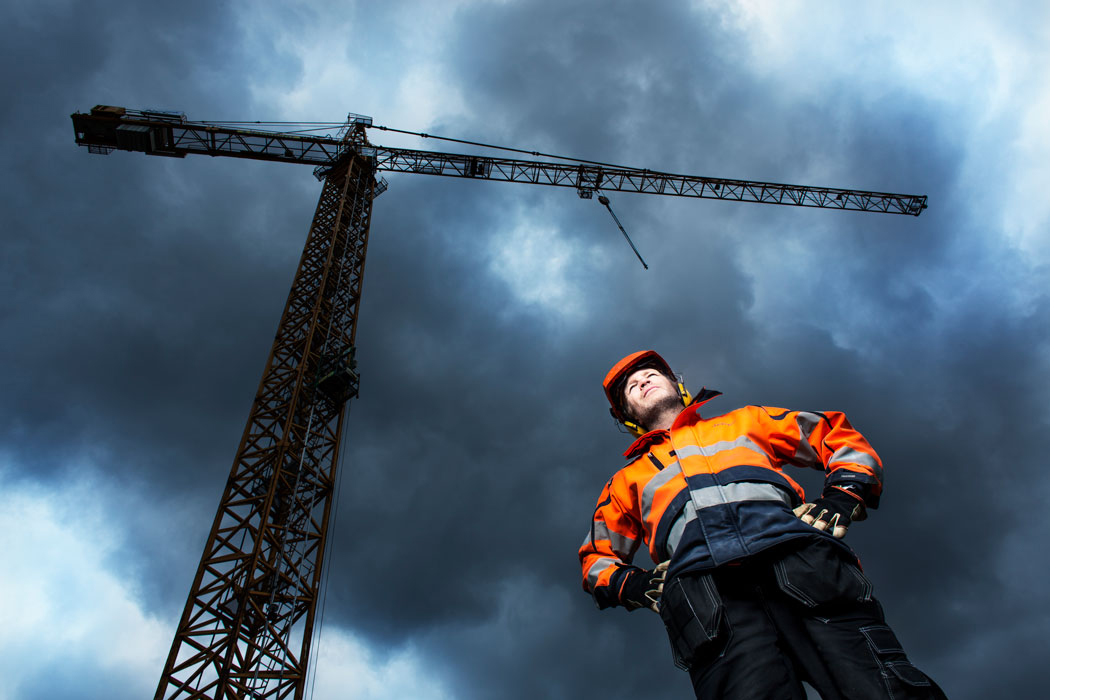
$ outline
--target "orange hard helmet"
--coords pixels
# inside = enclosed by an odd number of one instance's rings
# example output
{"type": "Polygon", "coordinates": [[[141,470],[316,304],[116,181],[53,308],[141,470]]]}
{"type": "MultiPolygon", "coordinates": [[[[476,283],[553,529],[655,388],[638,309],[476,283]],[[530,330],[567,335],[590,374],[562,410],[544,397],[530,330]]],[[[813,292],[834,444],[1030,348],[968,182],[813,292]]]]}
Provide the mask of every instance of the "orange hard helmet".
{"type": "Polygon", "coordinates": [[[686,407],[692,399],[669,365],[656,351],[644,350],[627,355],[615,364],[607,374],[603,382],[604,391],[611,406],[610,411],[612,416],[632,433],[639,435],[643,432],[641,427],[631,421],[624,413],[622,404],[623,400],[622,391],[624,381],[636,370],[653,367],[669,378],[675,384],[686,407]]]}

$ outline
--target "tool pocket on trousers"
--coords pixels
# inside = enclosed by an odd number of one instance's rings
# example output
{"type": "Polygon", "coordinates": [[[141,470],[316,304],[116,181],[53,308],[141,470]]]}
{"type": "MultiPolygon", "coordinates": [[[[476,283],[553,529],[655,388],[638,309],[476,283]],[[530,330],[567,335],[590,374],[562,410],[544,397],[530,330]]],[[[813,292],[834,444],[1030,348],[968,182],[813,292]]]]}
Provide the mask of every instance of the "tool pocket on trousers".
{"type": "Polygon", "coordinates": [[[872,600],[872,586],[856,563],[843,556],[834,545],[818,538],[776,560],[774,566],[777,584],[782,591],[810,609],[841,603],[867,602],[872,600]]]}
{"type": "Polygon", "coordinates": [[[942,697],[942,693],[923,672],[911,664],[892,630],[886,626],[868,626],[859,628],[880,668],[890,698],[894,700],[919,700],[942,697]]]}
{"type": "Polygon", "coordinates": [[[676,666],[688,671],[693,665],[716,651],[723,642],[727,631],[724,621],[724,608],[713,579],[709,574],[687,575],[676,578],[665,586],[660,599],[660,614],[668,634],[676,666]]]}

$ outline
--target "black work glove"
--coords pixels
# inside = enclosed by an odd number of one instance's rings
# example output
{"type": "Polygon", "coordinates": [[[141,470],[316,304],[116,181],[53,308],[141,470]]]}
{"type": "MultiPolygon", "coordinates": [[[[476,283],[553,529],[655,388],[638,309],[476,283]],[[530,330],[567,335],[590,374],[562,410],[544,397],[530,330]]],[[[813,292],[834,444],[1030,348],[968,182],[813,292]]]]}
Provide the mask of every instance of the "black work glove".
{"type": "Polygon", "coordinates": [[[620,597],[621,603],[630,611],[645,607],[659,613],[659,602],[669,562],[665,561],[652,570],[633,569],[626,574],[626,579],[622,587],[620,597]]]}
{"type": "Polygon", "coordinates": [[[866,508],[862,499],[853,491],[838,487],[826,487],[822,495],[816,501],[804,504],[793,510],[794,514],[804,522],[810,524],[817,529],[829,532],[839,539],[844,537],[851,522],[863,520],[867,517],[866,508]]]}

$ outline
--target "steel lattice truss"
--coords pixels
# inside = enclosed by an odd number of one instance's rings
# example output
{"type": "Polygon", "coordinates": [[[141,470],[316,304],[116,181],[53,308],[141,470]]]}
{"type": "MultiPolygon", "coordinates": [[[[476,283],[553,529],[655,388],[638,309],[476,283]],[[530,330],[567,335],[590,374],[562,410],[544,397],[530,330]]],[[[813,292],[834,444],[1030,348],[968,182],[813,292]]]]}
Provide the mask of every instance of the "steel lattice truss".
{"type": "MultiPolygon", "coordinates": [[[[532,161],[374,146],[364,140],[358,145],[359,154],[373,161],[377,170],[483,179],[574,188],[589,197],[593,191],[604,190],[897,214],[918,216],[928,203],[924,196],[681,175],[618,166],[532,161]]],[[[188,154],[228,156],[326,166],[332,163],[347,147],[341,138],[241,129],[190,122],[179,115],[151,112],[106,113],[99,107],[91,115],[73,114],[77,142],[97,153],[117,149],[142,151],[150,154],[182,157],[188,154]]],[[[367,118],[349,119],[348,129],[369,124],[367,118]]]]}
{"type": "Polygon", "coordinates": [[[346,360],[354,341],[375,181],[369,162],[351,154],[328,172],[313,223],[234,463],[155,698],[302,698],[313,629],[346,400],[357,386],[346,360]]]}

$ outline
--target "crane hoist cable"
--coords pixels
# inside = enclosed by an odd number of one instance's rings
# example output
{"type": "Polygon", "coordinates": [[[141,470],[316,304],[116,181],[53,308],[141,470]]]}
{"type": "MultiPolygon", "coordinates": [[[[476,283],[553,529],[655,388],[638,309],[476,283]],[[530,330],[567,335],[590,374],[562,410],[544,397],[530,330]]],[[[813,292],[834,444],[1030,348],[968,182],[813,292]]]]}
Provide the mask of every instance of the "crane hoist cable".
{"type": "MultiPolygon", "coordinates": [[[[554,159],[615,168],[624,168],[628,167],[605,162],[543,153],[537,151],[520,149],[430,134],[425,132],[416,132],[393,127],[389,127],[368,122],[364,127],[432,139],[505,151],[554,159]]],[[[342,127],[344,123],[322,122],[261,122],[266,125],[292,125],[296,126],[323,125],[291,131],[287,133],[298,133],[310,131],[320,131],[342,127]]],[[[641,263],[644,269],[649,270],[647,265],[621,223],[610,206],[609,199],[601,194],[598,198],[599,202],[605,206],[641,263]]],[[[259,122],[208,122],[212,124],[262,124],[259,122]]],[[[659,171],[647,171],[655,173],[659,171]]]]}
{"type": "MultiPolygon", "coordinates": [[[[614,168],[637,170],[635,167],[606,162],[545,153],[534,150],[521,149],[450,137],[408,130],[366,122],[365,127],[385,131],[389,131],[424,138],[463,144],[533,156],[614,168]]],[[[295,122],[241,121],[207,121],[194,122],[214,126],[232,126],[241,125],[264,126],[291,126],[310,127],[280,132],[290,134],[323,131],[334,131],[346,126],[347,122],[311,122],[307,121],[295,122]]],[[[641,169],[642,171],[658,175],[671,173],[648,169],[641,169]]]]}
{"type": "MultiPolygon", "coordinates": [[[[603,165],[607,167],[626,167],[600,161],[588,161],[583,158],[574,158],[567,155],[556,155],[534,151],[525,151],[521,149],[511,149],[507,146],[501,146],[462,139],[452,139],[447,136],[441,136],[415,131],[407,131],[372,123],[367,125],[367,129],[377,129],[383,131],[393,131],[419,137],[423,139],[434,139],[485,147],[485,149],[495,149],[499,151],[507,151],[540,157],[554,158],[560,161],[571,161],[575,163],[586,163],[592,165],[603,165]]],[[[605,206],[619,228],[634,254],[638,256],[638,261],[648,271],[650,266],[641,257],[640,253],[621,222],[615,214],[609,199],[603,195],[599,195],[599,203],[605,206]]]]}
{"type": "MultiPolygon", "coordinates": [[[[484,143],[429,134],[422,132],[415,132],[373,124],[366,125],[370,128],[433,139],[483,147],[535,156],[595,165],[618,168],[623,168],[624,166],[603,162],[542,153],[535,151],[493,145],[484,143]]],[[[625,229],[612,209],[608,197],[599,194],[598,201],[605,206],[645,270],[649,270],[648,266],[627,233],[625,229]]]]}
{"type": "Polygon", "coordinates": [[[598,201],[606,207],[623,235],[645,269],[648,270],[648,266],[633,243],[623,226],[611,208],[608,197],[599,194],[598,201]]]}
{"type": "MultiPolygon", "coordinates": [[[[544,153],[538,151],[513,148],[473,141],[408,130],[370,123],[365,123],[365,127],[431,139],[476,146],[534,156],[624,169],[629,167],[611,163],[544,153]]],[[[240,125],[263,126],[289,126],[310,127],[281,132],[290,134],[320,131],[333,131],[345,127],[347,122],[332,122],[286,121],[280,122],[258,121],[207,121],[196,121],[196,123],[218,126],[235,126],[240,125]]]]}
{"type": "MultiPolygon", "coordinates": [[[[415,132],[373,124],[367,124],[368,128],[390,131],[427,138],[483,147],[535,156],[615,168],[623,168],[624,166],[603,162],[542,153],[535,151],[499,146],[467,140],[440,136],[421,132],[415,132]]],[[[600,195],[597,200],[605,206],[645,270],[649,269],[647,265],[621,223],[611,208],[609,200],[606,196],[600,195]]]]}
{"type": "MultiPolygon", "coordinates": [[[[375,124],[371,124],[366,127],[385,131],[389,131],[431,139],[476,146],[534,156],[615,168],[634,169],[629,166],[624,166],[605,162],[544,153],[532,150],[527,150],[501,146],[461,139],[447,137],[420,132],[409,131],[375,124]]],[[[660,171],[645,170],[643,171],[658,174],[660,171]]]]}

